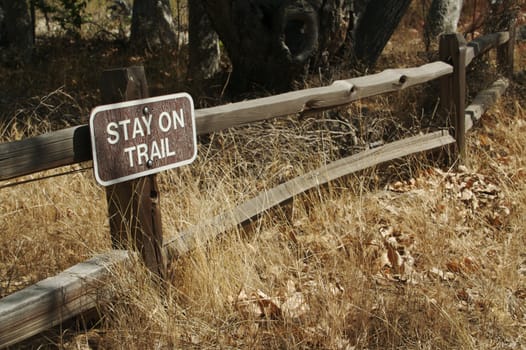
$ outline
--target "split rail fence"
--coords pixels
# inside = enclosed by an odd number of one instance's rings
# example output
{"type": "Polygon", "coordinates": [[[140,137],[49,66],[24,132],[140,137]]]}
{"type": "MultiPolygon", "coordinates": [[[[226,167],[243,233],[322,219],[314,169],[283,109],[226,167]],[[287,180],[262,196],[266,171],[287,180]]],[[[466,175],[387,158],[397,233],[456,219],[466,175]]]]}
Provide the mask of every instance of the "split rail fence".
{"type": "MultiPolygon", "coordinates": [[[[223,232],[251,220],[270,208],[286,202],[295,196],[339,178],[378,164],[420,152],[447,147],[452,161],[463,161],[466,156],[465,134],[504,92],[508,85],[506,78],[497,79],[488,89],[481,91],[466,108],[466,67],[477,57],[493,48],[497,48],[497,66],[504,77],[513,74],[514,30],[479,37],[467,43],[459,33],[441,36],[439,48],[440,61],[412,68],[389,69],[377,74],[337,81],[329,86],[295,91],[273,96],[196,110],[196,130],[199,135],[207,134],[240,125],[282,116],[308,114],[346,105],[364,98],[397,91],[438,79],[440,83],[440,101],[445,129],[406,138],[338,160],[261,193],[231,210],[169,237],[163,237],[158,202],[158,190],[154,175],[107,187],[107,195],[111,235],[115,250],[99,255],[0,300],[0,348],[15,344],[97,306],[100,281],[111,277],[111,268],[129,261],[131,252],[122,248],[132,247],[140,253],[147,267],[162,278],[165,274],[166,261],[180,256],[209,241],[223,232]]],[[[0,144],[0,182],[41,171],[91,160],[90,133],[87,124],[17,141],[0,144]]],[[[101,88],[103,104],[147,97],[148,90],[143,67],[105,71],[101,88]]]]}

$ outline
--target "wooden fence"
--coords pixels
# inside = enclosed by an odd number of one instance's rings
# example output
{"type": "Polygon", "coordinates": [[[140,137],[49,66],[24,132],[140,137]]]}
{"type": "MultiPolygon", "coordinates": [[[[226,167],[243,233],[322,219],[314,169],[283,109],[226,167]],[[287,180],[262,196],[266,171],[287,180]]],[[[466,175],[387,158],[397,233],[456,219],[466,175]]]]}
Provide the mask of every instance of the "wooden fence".
{"type": "MultiPolygon", "coordinates": [[[[345,105],[364,98],[401,90],[436,79],[440,80],[440,103],[446,129],[403,139],[341,159],[263,192],[231,210],[169,237],[162,237],[161,220],[157,203],[157,187],[154,175],[107,188],[111,235],[116,249],[109,253],[102,254],[68,269],[56,276],[48,278],[0,300],[0,348],[19,342],[96,306],[97,301],[96,282],[109,277],[111,268],[129,261],[132,250],[116,250],[120,247],[133,247],[139,251],[147,266],[156,274],[164,276],[166,259],[173,259],[212,239],[223,232],[252,219],[265,211],[317,186],[375,165],[409,155],[447,146],[454,155],[454,161],[462,161],[465,157],[465,134],[506,89],[509,83],[502,77],[476,96],[466,108],[466,67],[477,57],[496,47],[498,67],[505,77],[513,73],[514,31],[510,30],[481,37],[467,43],[460,34],[441,36],[439,51],[440,61],[412,68],[389,69],[380,73],[346,80],[338,80],[329,86],[309,89],[215,107],[196,110],[196,127],[198,135],[206,134],[244,124],[282,116],[311,113],[345,105]],[[144,234],[135,232],[131,243],[123,228],[135,220],[144,234]],[[123,212],[125,207],[133,207],[139,211],[138,215],[123,212]]],[[[0,144],[0,181],[7,180],[41,171],[91,160],[90,135],[87,124],[70,128],[18,141],[0,144]]],[[[103,103],[121,100],[147,97],[147,84],[142,67],[106,71],[102,91],[103,103]]]]}

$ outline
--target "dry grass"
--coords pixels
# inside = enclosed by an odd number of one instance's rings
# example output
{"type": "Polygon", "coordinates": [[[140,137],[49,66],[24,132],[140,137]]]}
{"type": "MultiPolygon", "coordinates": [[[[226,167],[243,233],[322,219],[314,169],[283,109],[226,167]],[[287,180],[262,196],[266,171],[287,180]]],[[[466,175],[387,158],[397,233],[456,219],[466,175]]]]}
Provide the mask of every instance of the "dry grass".
{"type": "MultiPolygon", "coordinates": [[[[438,349],[523,348],[526,322],[526,240],[524,220],[526,216],[526,152],[522,136],[526,133],[525,81],[518,77],[505,99],[484,116],[483,123],[468,136],[469,162],[459,171],[435,168],[425,156],[414,157],[354,175],[295,198],[290,215],[279,208],[270,211],[246,230],[234,230],[171,264],[172,280],[160,287],[138,262],[126,271],[115,271],[111,285],[115,298],[101,302],[102,322],[50,333],[25,344],[31,348],[117,348],[130,349],[161,348],[336,349],[389,348],[438,349]]],[[[199,146],[199,158],[193,165],[161,174],[160,180],[164,234],[172,234],[213,215],[229,209],[259,192],[344,155],[354,152],[379,139],[392,140],[434,123],[427,119],[436,101],[422,98],[433,86],[365,101],[309,119],[291,118],[218,133],[199,146]],[[371,114],[381,121],[370,126],[371,114]]],[[[95,183],[90,170],[0,189],[0,293],[1,297],[60,271],[97,253],[110,249],[104,192],[95,183]]],[[[11,140],[83,121],[62,119],[63,114],[85,115],[96,100],[96,83],[80,83],[89,67],[68,65],[63,83],[53,77],[48,93],[36,83],[12,106],[6,102],[4,116],[18,116],[1,127],[3,140],[11,140]]],[[[421,63],[409,53],[422,42],[405,40],[405,32],[398,32],[382,64],[389,68],[402,61],[408,66],[421,63]]],[[[524,45],[517,54],[517,70],[526,70],[524,45]]],[[[25,71],[2,68],[12,78],[29,76],[25,71]]],[[[106,51],[111,63],[128,61],[106,51]]],[[[161,85],[156,77],[152,78],[159,91],[173,87],[161,85]]],[[[53,175],[70,169],[59,169],[43,175],[53,175]]]]}

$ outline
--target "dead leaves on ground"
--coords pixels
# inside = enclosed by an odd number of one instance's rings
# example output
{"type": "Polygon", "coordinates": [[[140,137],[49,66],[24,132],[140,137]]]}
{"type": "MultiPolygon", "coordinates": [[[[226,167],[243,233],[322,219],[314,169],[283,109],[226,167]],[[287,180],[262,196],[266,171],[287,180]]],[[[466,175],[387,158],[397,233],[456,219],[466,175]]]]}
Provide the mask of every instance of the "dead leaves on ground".
{"type": "MultiPolygon", "coordinates": [[[[492,235],[485,232],[473,232],[479,227],[490,232],[497,232],[506,226],[513,209],[513,204],[506,198],[506,194],[493,178],[461,168],[459,172],[446,172],[436,168],[426,169],[419,177],[387,185],[385,194],[376,197],[379,203],[375,227],[368,234],[366,241],[359,237],[363,232],[345,234],[345,229],[313,232],[300,222],[293,222],[289,236],[292,244],[305,253],[316,256],[318,263],[329,256],[342,253],[348,256],[359,249],[363,250],[363,261],[370,266],[362,278],[369,278],[379,286],[394,286],[407,285],[420,286],[424,291],[433,286],[443,285],[455,301],[460,312],[483,312],[492,308],[494,303],[481,285],[472,283],[474,277],[493,274],[491,265],[500,265],[499,253],[490,247],[481,255],[471,253],[463,246],[454,247],[469,233],[475,240],[485,236],[494,239],[492,235]],[[423,202],[421,213],[430,224],[430,228],[441,227],[451,231],[443,240],[451,240],[450,250],[436,253],[440,258],[430,259],[424,255],[430,252],[429,242],[423,238],[428,232],[410,231],[413,226],[404,223],[408,216],[404,203],[415,201],[423,202]],[[460,225],[468,228],[459,227],[457,218],[464,218],[460,225]],[[474,219],[483,223],[473,226],[474,219]]],[[[290,279],[285,286],[266,292],[259,289],[244,286],[237,295],[231,297],[231,303],[242,320],[237,331],[239,338],[254,336],[265,322],[279,321],[288,324],[302,324],[314,318],[313,314],[317,307],[313,302],[317,298],[326,298],[327,304],[339,299],[344,310],[346,304],[351,308],[350,300],[344,300],[347,293],[339,283],[325,281],[294,282],[290,279]]],[[[526,301],[521,289],[510,293],[510,313],[517,319],[526,318],[526,301]]],[[[304,259],[303,264],[310,264],[309,259],[304,259]]],[[[324,332],[312,331],[318,335],[324,332]]]]}
{"type": "MultiPolygon", "coordinates": [[[[343,286],[336,282],[330,282],[320,279],[318,280],[308,280],[302,283],[289,280],[280,288],[276,288],[269,293],[265,293],[261,290],[246,286],[242,288],[236,297],[230,300],[234,308],[243,321],[239,323],[236,334],[241,339],[252,338],[265,331],[276,322],[297,328],[298,332],[303,332],[308,336],[314,338],[325,338],[332,331],[320,324],[320,319],[316,316],[319,299],[342,300],[345,290],[343,286]]],[[[348,341],[338,338],[335,344],[336,349],[345,349],[348,341]]],[[[351,306],[350,301],[346,300],[345,307],[338,308],[343,314],[349,312],[351,306]]]]}
{"type": "MultiPolygon", "coordinates": [[[[472,282],[474,277],[479,274],[482,280],[495,278],[495,269],[502,264],[502,257],[490,246],[506,228],[515,205],[509,200],[496,179],[485,175],[469,171],[464,167],[460,167],[458,172],[445,172],[436,168],[427,169],[419,178],[396,182],[387,186],[389,200],[396,201],[397,197],[420,198],[424,194],[429,197],[422,203],[432,203],[425,209],[429,214],[429,220],[443,227],[451,226],[452,239],[441,266],[426,266],[415,263],[425,250],[418,247],[419,242],[414,235],[402,231],[396,224],[404,221],[404,210],[400,206],[394,207],[390,203],[385,207],[387,216],[392,216],[387,221],[393,224],[380,227],[377,237],[372,240],[371,246],[382,251],[374,255],[378,256],[376,263],[379,271],[375,277],[377,283],[402,282],[417,284],[432,281],[438,282],[451,289],[458,305],[458,310],[468,312],[489,310],[494,302],[485,294],[483,286],[472,282]],[[458,245],[463,239],[454,240],[467,234],[475,245],[486,244],[486,253],[479,256],[466,255],[466,246],[458,245]],[[459,222],[460,217],[461,226],[450,224],[459,222]]],[[[510,315],[517,320],[526,321],[526,301],[524,288],[509,292],[508,307],[510,315]]],[[[526,268],[520,266],[517,270],[517,276],[526,275],[526,268]]]]}
{"type": "Polygon", "coordinates": [[[242,288],[236,298],[231,300],[236,310],[247,319],[260,320],[264,319],[271,320],[287,320],[292,321],[299,320],[311,311],[309,304],[308,299],[314,295],[326,295],[332,297],[340,297],[345,291],[342,285],[338,283],[332,282],[309,280],[299,286],[292,280],[288,280],[285,287],[277,290],[272,297],[259,289],[253,289],[251,290],[247,287],[242,288]]]}

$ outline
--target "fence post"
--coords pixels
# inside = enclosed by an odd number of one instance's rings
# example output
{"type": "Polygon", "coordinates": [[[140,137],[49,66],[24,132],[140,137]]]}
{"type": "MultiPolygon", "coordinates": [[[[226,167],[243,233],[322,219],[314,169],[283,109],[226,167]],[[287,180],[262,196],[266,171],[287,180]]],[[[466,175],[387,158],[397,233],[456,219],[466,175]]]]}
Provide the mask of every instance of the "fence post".
{"type": "MultiPolygon", "coordinates": [[[[132,248],[140,252],[147,267],[153,272],[162,278],[166,277],[166,262],[162,248],[162,226],[159,202],[159,194],[155,174],[106,187],[106,194],[108,205],[110,230],[113,248],[132,248]]],[[[148,97],[148,87],[143,66],[138,67],[122,68],[103,71],[101,86],[102,103],[106,104],[148,97]]]]}
{"type": "Polygon", "coordinates": [[[453,34],[445,34],[440,37],[439,50],[440,60],[453,65],[453,74],[441,78],[440,87],[440,95],[441,109],[444,114],[453,120],[453,135],[456,140],[456,147],[453,151],[453,155],[457,153],[461,163],[466,161],[466,148],[465,135],[466,131],[465,120],[466,86],[466,59],[467,45],[463,36],[457,32],[453,34]]]}
{"type": "Polygon", "coordinates": [[[513,75],[514,63],[514,51],[516,39],[516,30],[517,28],[516,23],[517,21],[515,16],[514,18],[510,19],[508,28],[509,36],[509,41],[502,45],[497,48],[497,68],[500,73],[507,77],[511,77],[513,75]]]}

